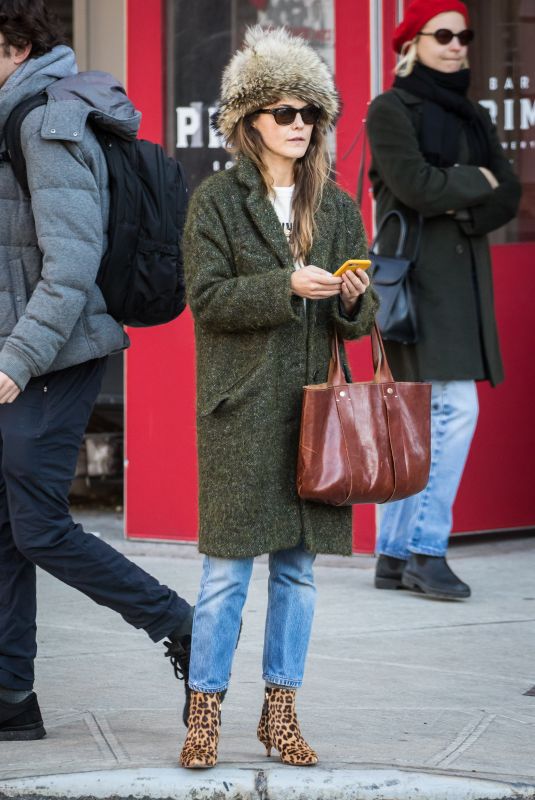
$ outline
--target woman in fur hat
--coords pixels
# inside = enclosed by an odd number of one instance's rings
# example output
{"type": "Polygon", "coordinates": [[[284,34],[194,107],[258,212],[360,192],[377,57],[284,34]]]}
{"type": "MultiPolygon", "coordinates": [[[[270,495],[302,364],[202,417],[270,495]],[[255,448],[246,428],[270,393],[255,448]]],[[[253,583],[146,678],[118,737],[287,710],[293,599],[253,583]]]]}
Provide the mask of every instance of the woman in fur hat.
{"type": "Polygon", "coordinates": [[[346,259],[366,257],[367,243],[360,218],[353,201],[330,180],[325,134],[336,118],[340,104],[332,77],[324,63],[306,43],[280,28],[267,32],[258,27],[248,31],[243,49],[235,54],[223,75],[221,104],[214,122],[236,156],[235,167],[207,178],[191,199],[184,241],[187,292],[195,323],[197,366],[197,414],[200,509],[199,548],[206,558],[195,614],[189,675],[190,699],[189,726],[180,761],[184,767],[207,767],[216,764],[221,700],[227,688],[254,556],[269,553],[269,579],[263,667],[266,692],[257,735],[268,751],[276,747],[283,762],[296,765],[315,765],[318,757],[301,736],[295,710],[295,691],[301,687],[314,610],[315,592],[312,568],[316,552],[351,554],[351,510],[300,501],[295,487],[302,386],[327,381],[331,334],[336,327],[340,338],[355,339],[371,331],[377,302],[363,270],[336,279],[332,274],[346,259]]]}
{"type": "MultiPolygon", "coordinates": [[[[486,111],[467,97],[470,80],[467,57],[473,33],[469,26],[468,10],[460,0],[413,0],[394,35],[394,48],[401,55],[393,88],[376,98],[369,109],[367,125],[372,154],[371,179],[377,204],[377,220],[393,210],[401,212],[411,226],[413,235],[407,253],[414,247],[419,214],[424,218],[421,242],[412,276],[419,326],[419,338],[416,344],[384,342],[395,379],[432,381],[432,465],[428,486],[421,494],[384,506],[380,530],[375,585],[382,589],[406,588],[439,599],[462,599],[470,596],[470,587],[454,574],[445,559],[452,522],[452,508],[478,417],[477,381],[489,380],[494,386],[504,379],[493,302],[492,269],[487,234],[511,220],[517,212],[521,189],[486,111]]],[[[398,230],[388,221],[387,236],[381,238],[382,252],[395,252],[398,230]]]]}

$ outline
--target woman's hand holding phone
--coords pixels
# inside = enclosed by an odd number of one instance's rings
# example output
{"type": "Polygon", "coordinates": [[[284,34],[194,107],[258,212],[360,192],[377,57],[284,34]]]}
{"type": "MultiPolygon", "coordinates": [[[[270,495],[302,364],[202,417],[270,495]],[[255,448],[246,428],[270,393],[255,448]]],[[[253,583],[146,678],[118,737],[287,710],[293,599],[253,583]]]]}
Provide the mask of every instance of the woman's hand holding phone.
{"type": "MultiPolygon", "coordinates": [[[[363,268],[355,269],[355,265],[347,269],[338,277],[325,270],[313,265],[308,265],[292,273],[291,280],[292,292],[300,297],[312,300],[325,299],[337,295],[341,295],[341,300],[345,313],[351,314],[359,297],[365,292],[370,282],[369,278],[363,268]]],[[[366,262],[363,262],[366,269],[366,262]]]]}
{"type": "Polygon", "coordinates": [[[325,299],[341,293],[342,278],[334,276],[327,271],[313,265],[308,265],[293,272],[291,278],[291,287],[293,293],[303,298],[314,300],[325,299]]]}
{"type": "Polygon", "coordinates": [[[366,290],[370,283],[369,277],[361,267],[357,269],[345,271],[342,275],[341,300],[344,311],[349,317],[352,314],[359,298],[366,290]]]}

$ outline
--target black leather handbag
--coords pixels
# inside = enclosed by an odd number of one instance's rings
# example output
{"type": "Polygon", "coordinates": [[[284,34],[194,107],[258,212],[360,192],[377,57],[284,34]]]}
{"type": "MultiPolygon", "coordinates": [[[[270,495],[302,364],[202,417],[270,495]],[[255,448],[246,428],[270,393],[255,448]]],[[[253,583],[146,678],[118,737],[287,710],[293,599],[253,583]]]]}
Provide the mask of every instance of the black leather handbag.
{"type": "Polygon", "coordinates": [[[386,214],[380,222],[368,256],[372,262],[371,272],[373,285],[380,298],[380,306],[376,320],[384,340],[414,345],[418,340],[417,311],[414,298],[413,281],[414,263],[418,253],[423,222],[421,215],[419,217],[417,239],[414,254],[410,257],[405,254],[407,235],[407,223],[401,212],[393,210],[386,214]],[[397,218],[400,230],[397,247],[394,256],[376,252],[380,242],[380,236],[390,218],[397,218]]]}

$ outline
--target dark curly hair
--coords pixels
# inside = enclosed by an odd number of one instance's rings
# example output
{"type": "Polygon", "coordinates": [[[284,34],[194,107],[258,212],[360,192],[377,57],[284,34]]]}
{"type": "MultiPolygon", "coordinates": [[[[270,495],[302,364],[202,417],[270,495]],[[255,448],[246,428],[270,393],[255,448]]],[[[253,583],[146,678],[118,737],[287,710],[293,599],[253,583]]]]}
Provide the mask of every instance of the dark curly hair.
{"type": "Polygon", "coordinates": [[[66,43],[59,19],[46,8],[45,0],[0,0],[0,32],[3,36],[4,40],[3,46],[5,54],[8,55],[10,46],[18,49],[26,47],[30,42],[32,46],[30,57],[38,57],[48,52],[57,45],[66,43]]]}

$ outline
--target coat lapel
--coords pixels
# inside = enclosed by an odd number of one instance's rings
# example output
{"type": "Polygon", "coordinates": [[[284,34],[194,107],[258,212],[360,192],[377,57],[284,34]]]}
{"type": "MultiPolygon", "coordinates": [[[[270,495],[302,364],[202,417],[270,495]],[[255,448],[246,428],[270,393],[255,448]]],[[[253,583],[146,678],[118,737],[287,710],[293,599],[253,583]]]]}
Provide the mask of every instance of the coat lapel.
{"type": "Polygon", "coordinates": [[[242,157],[238,162],[238,175],[240,180],[249,190],[246,200],[246,206],[260,235],[280,263],[281,267],[286,268],[293,266],[293,260],[283,230],[272,205],[264,192],[262,179],[256,167],[248,158],[242,157]]]}
{"type": "MultiPolygon", "coordinates": [[[[316,232],[310,254],[309,259],[309,264],[317,266],[330,272],[334,272],[340,264],[332,264],[332,257],[333,249],[332,245],[336,232],[335,228],[336,212],[332,199],[327,196],[327,191],[325,191],[320,207],[316,215],[316,232]]],[[[307,303],[308,329],[310,335],[316,323],[317,302],[307,303]]]]}
{"type": "Polygon", "coordinates": [[[336,218],[332,203],[332,199],[324,196],[321,205],[316,214],[316,232],[310,254],[309,263],[331,272],[335,271],[339,265],[334,265],[330,263],[332,248],[332,242],[337,232],[333,230],[334,221],[336,218]]]}
{"type": "MultiPolygon", "coordinates": [[[[246,200],[246,205],[258,231],[268,246],[277,258],[283,268],[293,267],[293,259],[276,213],[263,191],[262,179],[256,167],[248,158],[241,157],[237,166],[239,179],[249,190],[246,200]]],[[[326,190],[316,217],[317,221],[316,235],[314,240],[309,259],[309,263],[333,272],[341,265],[328,263],[331,256],[333,239],[337,236],[333,227],[336,216],[333,199],[330,193],[326,190]]]]}

